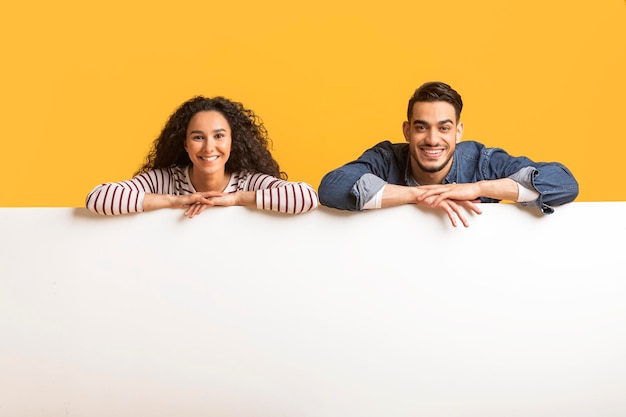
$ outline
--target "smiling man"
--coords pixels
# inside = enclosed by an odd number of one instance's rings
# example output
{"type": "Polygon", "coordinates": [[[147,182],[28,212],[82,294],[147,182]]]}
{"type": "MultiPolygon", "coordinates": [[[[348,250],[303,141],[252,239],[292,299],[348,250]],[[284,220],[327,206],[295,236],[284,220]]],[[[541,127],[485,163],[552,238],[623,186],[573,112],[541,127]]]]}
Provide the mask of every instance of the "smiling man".
{"type": "Polygon", "coordinates": [[[463,103],[460,95],[447,84],[440,82],[428,82],[416,89],[408,104],[407,118],[402,127],[406,143],[381,142],[366,151],[357,159],[330,172],[323,177],[318,192],[321,204],[343,210],[361,210],[390,207],[406,204],[413,204],[443,210],[448,216],[453,226],[460,220],[466,228],[469,224],[464,214],[465,209],[480,215],[479,202],[515,201],[527,206],[536,206],[545,214],[553,213],[553,207],[572,202],[578,195],[578,183],[568,168],[557,162],[535,162],[525,157],[515,157],[498,148],[489,148],[475,141],[461,141],[464,126],[460,119],[463,103]]]}

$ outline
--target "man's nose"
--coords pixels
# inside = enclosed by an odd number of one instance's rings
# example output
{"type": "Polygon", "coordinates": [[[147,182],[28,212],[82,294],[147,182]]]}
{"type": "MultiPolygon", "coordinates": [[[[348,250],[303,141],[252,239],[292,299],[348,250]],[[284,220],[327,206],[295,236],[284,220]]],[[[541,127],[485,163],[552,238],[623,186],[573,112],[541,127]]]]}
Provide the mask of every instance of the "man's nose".
{"type": "Polygon", "coordinates": [[[426,138],[426,142],[433,145],[437,143],[438,138],[437,133],[438,133],[436,129],[429,129],[426,138]]]}

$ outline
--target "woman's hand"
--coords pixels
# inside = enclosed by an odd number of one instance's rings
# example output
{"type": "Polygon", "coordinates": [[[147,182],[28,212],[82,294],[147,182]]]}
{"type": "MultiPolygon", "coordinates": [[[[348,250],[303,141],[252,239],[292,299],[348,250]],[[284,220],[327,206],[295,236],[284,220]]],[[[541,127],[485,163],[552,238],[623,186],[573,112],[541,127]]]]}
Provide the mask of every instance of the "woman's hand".
{"type": "Polygon", "coordinates": [[[192,218],[204,211],[207,207],[218,206],[254,206],[256,203],[256,193],[253,191],[238,191],[234,193],[208,192],[203,192],[186,195],[189,196],[195,196],[196,194],[199,196],[193,198],[189,204],[181,207],[186,207],[185,216],[192,218]]]}

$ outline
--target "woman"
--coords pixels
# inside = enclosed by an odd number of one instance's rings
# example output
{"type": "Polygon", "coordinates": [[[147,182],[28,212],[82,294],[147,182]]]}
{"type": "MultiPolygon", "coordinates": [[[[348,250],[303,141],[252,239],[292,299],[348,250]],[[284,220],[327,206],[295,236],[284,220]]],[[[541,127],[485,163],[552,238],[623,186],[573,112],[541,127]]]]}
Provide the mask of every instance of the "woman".
{"type": "Polygon", "coordinates": [[[259,209],[298,214],[316,209],[318,205],[317,193],[312,186],[303,182],[288,182],[286,173],[280,171],[279,166],[268,150],[269,139],[264,125],[252,110],[247,109],[240,103],[221,97],[208,98],[198,95],[182,104],[170,117],[160,135],[155,141],[145,163],[130,180],[102,184],[94,188],[86,197],[86,207],[92,212],[103,215],[113,215],[167,208],[186,208],[185,215],[191,218],[210,206],[254,206],[259,209]]]}

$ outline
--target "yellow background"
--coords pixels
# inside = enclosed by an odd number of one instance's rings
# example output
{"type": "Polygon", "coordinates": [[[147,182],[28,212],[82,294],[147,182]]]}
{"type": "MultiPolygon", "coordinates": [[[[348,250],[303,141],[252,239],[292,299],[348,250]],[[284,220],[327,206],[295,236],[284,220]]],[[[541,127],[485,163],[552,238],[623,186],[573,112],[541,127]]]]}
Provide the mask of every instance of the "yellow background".
{"type": "Polygon", "coordinates": [[[273,140],[273,154],[292,180],[304,180],[317,187],[324,173],[357,156],[368,147],[384,139],[402,141],[401,129],[409,96],[423,81],[442,80],[457,88],[464,100],[465,139],[474,139],[538,161],[561,161],[571,169],[582,186],[578,201],[626,201],[624,166],[626,143],[626,3],[622,0],[586,1],[477,1],[455,0],[421,1],[393,0],[375,2],[324,0],[307,3],[279,0],[226,2],[203,1],[141,2],[113,0],[108,2],[48,1],[4,3],[0,17],[1,58],[0,97],[1,128],[0,206],[83,206],[86,194],[98,183],[131,178],[173,109],[193,95],[222,95],[241,102],[262,117],[273,140]]]}

